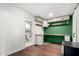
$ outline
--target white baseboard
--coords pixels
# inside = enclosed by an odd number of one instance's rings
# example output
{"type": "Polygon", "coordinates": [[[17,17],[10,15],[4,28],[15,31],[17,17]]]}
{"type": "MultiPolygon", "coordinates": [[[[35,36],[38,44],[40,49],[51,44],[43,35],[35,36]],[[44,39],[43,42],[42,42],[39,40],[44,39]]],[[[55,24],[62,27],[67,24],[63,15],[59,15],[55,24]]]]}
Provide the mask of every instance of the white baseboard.
{"type": "Polygon", "coordinates": [[[30,42],[29,42],[25,44],[25,46],[19,48],[11,51],[9,51],[5,53],[1,53],[1,56],[7,56],[14,53],[24,49],[25,48],[29,46],[34,45],[34,43],[30,42]]]}
{"type": "Polygon", "coordinates": [[[25,47],[27,47],[35,44],[33,42],[29,42],[25,44],[25,47]]]}

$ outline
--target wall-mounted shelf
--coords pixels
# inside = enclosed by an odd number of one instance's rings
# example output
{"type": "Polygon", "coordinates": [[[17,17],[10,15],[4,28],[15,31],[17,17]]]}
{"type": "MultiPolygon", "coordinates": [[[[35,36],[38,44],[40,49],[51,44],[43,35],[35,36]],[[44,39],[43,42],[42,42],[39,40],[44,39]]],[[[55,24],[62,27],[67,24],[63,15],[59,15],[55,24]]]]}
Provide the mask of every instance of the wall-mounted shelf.
{"type": "Polygon", "coordinates": [[[64,25],[68,25],[65,23],[61,23],[63,24],[52,24],[49,26],[55,26],[64,25]]]}
{"type": "Polygon", "coordinates": [[[42,23],[44,22],[37,20],[35,20],[35,21],[35,22],[42,23]]]}
{"type": "Polygon", "coordinates": [[[37,26],[41,26],[42,28],[42,25],[40,24],[36,24],[37,26]]]}
{"type": "Polygon", "coordinates": [[[49,22],[48,20],[48,23],[52,23],[59,22],[65,22],[69,20],[61,20],[59,21],[53,21],[49,22]]]}
{"type": "Polygon", "coordinates": [[[61,34],[45,34],[43,35],[54,36],[65,36],[67,35],[61,34]]]}
{"type": "Polygon", "coordinates": [[[34,36],[43,36],[43,34],[37,34],[34,36]]]}
{"type": "Polygon", "coordinates": [[[38,20],[35,20],[35,25],[38,26],[42,26],[43,22],[38,20]]]}

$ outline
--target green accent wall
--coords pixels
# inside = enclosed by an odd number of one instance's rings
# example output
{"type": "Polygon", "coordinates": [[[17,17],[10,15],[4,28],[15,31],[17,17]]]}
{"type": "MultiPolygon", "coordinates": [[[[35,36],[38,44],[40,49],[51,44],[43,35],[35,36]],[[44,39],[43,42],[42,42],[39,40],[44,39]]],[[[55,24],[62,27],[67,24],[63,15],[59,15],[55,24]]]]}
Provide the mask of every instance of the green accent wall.
{"type": "MultiPolygon", "coordinates": [[[[70,15],[70,17],[68,21],[69,23],[68,24],[58,25],[54,26],[50,25],[50,26],[44,28],[44,34],[57,34],[68,35],[72,36],[72,15],[70,15]]],[[[62,43],[63,39],[64,41],[64,36],[49,36],[45,35],[44,38],[44,42],[57,43],[62,43]]],[[[65,23],[63,22],[58,22],[55,24],[60,23],[65,23]]],[[[51,24],[53,23],[48,23],[51,24]]]]}

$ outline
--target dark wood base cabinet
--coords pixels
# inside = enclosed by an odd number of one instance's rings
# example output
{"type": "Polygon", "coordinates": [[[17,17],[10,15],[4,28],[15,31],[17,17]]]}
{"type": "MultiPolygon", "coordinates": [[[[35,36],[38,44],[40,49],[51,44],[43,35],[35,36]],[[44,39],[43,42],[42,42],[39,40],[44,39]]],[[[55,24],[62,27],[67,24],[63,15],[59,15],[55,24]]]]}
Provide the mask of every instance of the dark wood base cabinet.
{"type": "Polygon", "coordinates": [[[73,42],[64,42],[64,56],[79,56],[79,43],[73,42]]]}

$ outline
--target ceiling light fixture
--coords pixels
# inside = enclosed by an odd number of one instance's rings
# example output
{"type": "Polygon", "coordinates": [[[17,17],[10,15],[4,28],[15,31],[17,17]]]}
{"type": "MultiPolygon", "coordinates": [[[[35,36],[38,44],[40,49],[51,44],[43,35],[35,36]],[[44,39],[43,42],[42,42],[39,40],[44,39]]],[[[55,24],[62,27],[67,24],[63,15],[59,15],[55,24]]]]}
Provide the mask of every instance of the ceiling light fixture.
{"type": "Polygon", "coordinates": [[[52,15],[53,17],[53,13],[49,13],[50,18],[52,15]]]}

